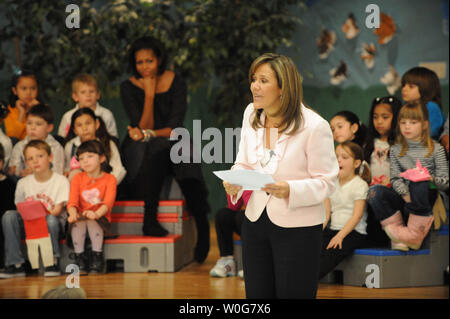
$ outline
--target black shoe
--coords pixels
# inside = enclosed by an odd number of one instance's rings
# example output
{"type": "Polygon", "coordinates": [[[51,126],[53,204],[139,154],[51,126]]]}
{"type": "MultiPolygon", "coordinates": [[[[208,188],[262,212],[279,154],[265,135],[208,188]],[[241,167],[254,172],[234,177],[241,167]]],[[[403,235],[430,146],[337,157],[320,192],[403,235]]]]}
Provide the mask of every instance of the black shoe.
{"type": "Polygon", "coordinates": [[[78,266],[80,275],[87,275],[88,273],[88,260],[87,256],[85,252],[83,252],[79,254],[75,253],[71,253],[69,256],[69,258],[74,260],[74,263],[78,266]]]}
{"type": "Polygon", "coordinates": [[[149,223],[146,223],[143,227],[143,232],[144,236],[148,236],[163,237],[167,235],[168,235],[168,231],[160,225],[158,221],[153,221],[149,223]]]}
{"type": "Polygon", "coordinates": [[[12,265],[6,266],[4,271],[2,272],[0,272],[0,279],[4,279],[18,277],[24,277],[26,276],[25,272],[25,268],[23,264],[21,266],[17,268],[15,265],[12,265]]]}
{"type": "Polygon", "coordinates": [[[99,252],[91,251],[90,259],[89,272],[89,273],[94,274],[100,274],[104,272],[104,261],[103,252],[99,252]]]}
{"type": "Polygon", "coordinates": [[[44,277],[53,277],[60,276],[61,274],[59,263],[59,259],[57,259],[57,262],[52,266],[46,267],[44,271],[44,277]]]}

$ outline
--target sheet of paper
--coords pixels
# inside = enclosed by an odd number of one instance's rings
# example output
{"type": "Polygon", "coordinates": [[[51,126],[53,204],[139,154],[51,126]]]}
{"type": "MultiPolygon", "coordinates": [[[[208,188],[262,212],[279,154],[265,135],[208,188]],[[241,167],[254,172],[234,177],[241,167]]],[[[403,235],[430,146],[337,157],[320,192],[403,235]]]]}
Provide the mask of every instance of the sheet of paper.
{"type": "Polygon", "coordinates": [[[231,184],[243,186],[243,190],[259,190],[267,184],[275,183],[271,175],[266,174],[252,170],[223,170],[221,171],[214,171],[213,173],[221,179],[231,184]]]}

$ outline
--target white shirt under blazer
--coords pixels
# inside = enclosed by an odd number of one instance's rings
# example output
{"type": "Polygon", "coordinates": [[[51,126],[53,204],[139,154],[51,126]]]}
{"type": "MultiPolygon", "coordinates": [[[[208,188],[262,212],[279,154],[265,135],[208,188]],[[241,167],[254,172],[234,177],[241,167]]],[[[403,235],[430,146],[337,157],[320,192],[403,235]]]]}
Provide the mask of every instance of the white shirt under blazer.
{"type": "MultiPolygon", "coordinates": [[[[255,130],[251,127],[251,123],[256,113],[252,102],[247,107],[244,113],[239,148],[235,163],[231,169],[252,169],[272,175],[275,181],[286,181],[290,187],[290,193],[288,198],[281,199],[259,190],[253,192],[248,202],[245,213],[246,217],[252,222],[257,221],[266,207],[269,219],[276,225],[287,228],[314,226],[325,222],[325,215],[324,200],[335,191],[339,167],[335,153],[332,133],[328,122],[315,112],[302,104],[301,108],[303,120],[298,130],[292,135],[281,134],[276,143],[274,149],[275,154],[266,166],[262,167],[260,162],[264,156],[264,127],[255,130]]],[[[243,190],[231,199],[233,204],[237,202],[242,194],[243,190]]],[[[264,110],[261,115],[261,124],[265,121],[264,110]]]]}

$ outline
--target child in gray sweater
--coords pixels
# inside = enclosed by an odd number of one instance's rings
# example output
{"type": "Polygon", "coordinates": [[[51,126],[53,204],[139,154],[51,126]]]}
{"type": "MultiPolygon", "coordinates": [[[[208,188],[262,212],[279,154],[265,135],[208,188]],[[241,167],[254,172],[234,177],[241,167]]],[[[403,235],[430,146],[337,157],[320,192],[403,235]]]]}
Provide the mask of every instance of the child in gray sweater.
{"type": "Polygon", "coordinates": [[[392,189],[382,189],[374,188],[369,194],[368,202],[371,206],[376,216],[381,222],[382,227],[393,242],[393,246],[400,250],[419,249],[433,222],[432,208],[438,194],[437,190],[448,190],[449,178],[448,167],[444,148],[438,143],[431,139],[428,126],[428,111],[420,102],[405,104],[400,111],[398,118],[397,135],[397,143],[390,148],[390,176],[392,189]],[[430,177],[428,181],[411,181],[399,175],[403,172],[416,167],[417,161],[429,171],[430,177]],[[402,212],[407,219],[407,225],[404,226],[402,212]]]}

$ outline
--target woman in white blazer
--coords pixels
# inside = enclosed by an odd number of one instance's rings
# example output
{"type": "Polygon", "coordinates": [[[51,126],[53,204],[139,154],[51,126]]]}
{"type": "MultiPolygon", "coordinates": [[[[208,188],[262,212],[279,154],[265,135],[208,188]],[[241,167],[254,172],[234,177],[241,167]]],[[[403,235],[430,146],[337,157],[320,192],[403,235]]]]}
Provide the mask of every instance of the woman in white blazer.
{"type": "MultiPolygon", "coordinates": [[[[268,53],[259,57],[252,63],[249,73],[250,88],[253,96],[253,103],[249,104],[244,112],[239,149],[233,169],[251,169],[272,175],[275,183],[267,185],[259,191],[254,191],[249,199],[242,228],[244,277],[247,298],[315,298],[317,290],[322,236],[322,225],[325,220],[324,200],[334,192],[339,168],[334,150],[333,137],[328,122],[303,104],[302,87],[302,79],[293,61],[288,57],[276,54],[268,53]]],[[[243,193],[242,187],[224,182],[224,188],[235,203],[243,193]]]]}

